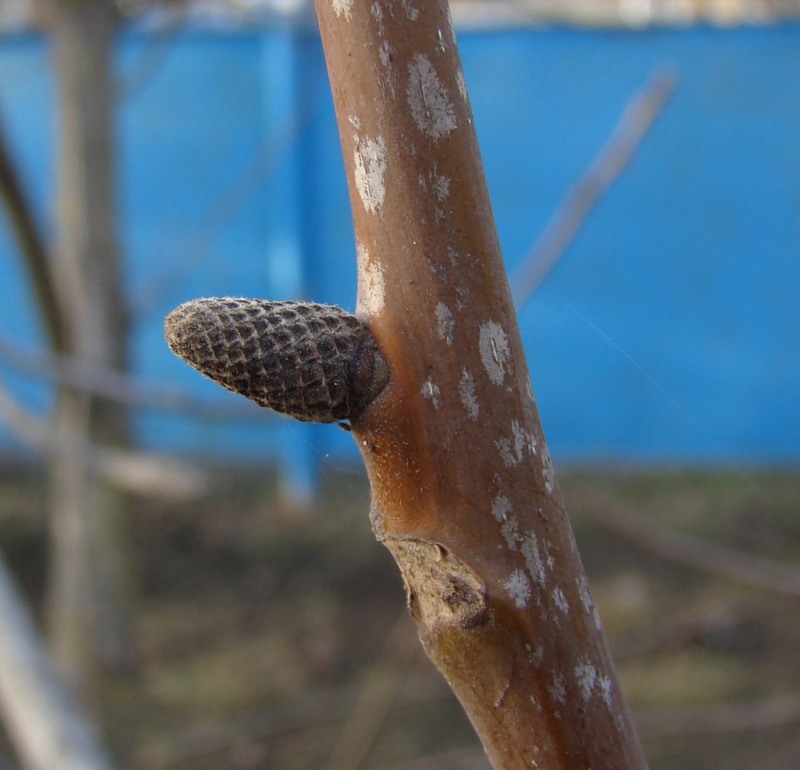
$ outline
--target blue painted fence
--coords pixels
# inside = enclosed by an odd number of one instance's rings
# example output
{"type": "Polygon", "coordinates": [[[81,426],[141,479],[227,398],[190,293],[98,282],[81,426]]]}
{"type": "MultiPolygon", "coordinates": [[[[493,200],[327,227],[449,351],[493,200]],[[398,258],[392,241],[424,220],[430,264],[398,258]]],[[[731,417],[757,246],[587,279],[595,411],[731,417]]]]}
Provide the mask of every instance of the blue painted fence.
{"type": "MultiPolygon", "coordinates": [[[[678,91],[619,183],[604,197],[559,265],[519,315],[541,413],[554,457],[563,462],[795,463],[800,452],[800,26],[720,31],[708,28],[636,32],[553,29],[461,34],[461,52],[508,269],[518,265],[565,194],[603,144],[625,105],[655,67],[670,67],[680,79],[678,91]]],[[[229,294],[280,298],[311,297],[352,309],[355,296],[354,248],[343,168],[320,44],[314,35],[272,30],[222,34],[194,30],[168,41],[129,32],[119,44],[120,221],[134,319],[134,358],[137,375],[222,400],[237,398],[223,393],[171,356],[162,340],[162,318],[173,305],[196,296],[229,294]]],[[[146,412],[137,422],[143,444],[228,457],[279,457],[291,463],[299,486],[311,484],[315,464],[328,457],[344,463],[357,455],[351,439],[341,431],[281,421],[224,424],[146,412]]],[[[42,220],[53,229],[53,82],[44,45],[35,36],[0,39],[0,100],[7,132],[42,220]]],[[[31,297],[4,221],[0,218],[0,332],[32,347],[41,342],[31,297]]],[[[47,402],[48,389],[0,364],[0,374],[26,404],[39,408],[47,402]]]]}

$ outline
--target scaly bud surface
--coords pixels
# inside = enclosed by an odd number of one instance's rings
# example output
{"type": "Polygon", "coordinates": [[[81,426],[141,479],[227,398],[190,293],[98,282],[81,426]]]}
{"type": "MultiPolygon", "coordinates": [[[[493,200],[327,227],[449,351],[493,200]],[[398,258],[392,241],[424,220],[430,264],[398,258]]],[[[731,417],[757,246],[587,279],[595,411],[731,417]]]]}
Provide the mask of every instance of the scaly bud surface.
{"type": "Polygon", "coordinates": [[[181,305],[169,314],[165,323],[165,336],[171,350],[201,373],[226,388],[249,398],[259,404],[300,420],[326,423],[356,419],[367,405],[381,392],[389,378],[389,372],[372,335],[356,317],[338,307],[307,302],[277,302],[240,298],[212,298],[194,300],[181,305]]]}

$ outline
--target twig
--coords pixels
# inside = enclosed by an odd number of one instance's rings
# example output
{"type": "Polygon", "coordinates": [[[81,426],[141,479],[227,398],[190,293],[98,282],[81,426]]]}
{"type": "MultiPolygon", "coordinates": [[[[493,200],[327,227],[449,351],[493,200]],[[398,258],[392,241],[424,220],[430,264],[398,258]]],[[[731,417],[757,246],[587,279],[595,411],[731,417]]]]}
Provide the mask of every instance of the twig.
{"type": "Polygon", "coordinates": [[[484,753],[478,748],[457,748],[423,757],[413,760],[389,766],[386,770],[486,770],[490,767],[484,753]]]}
{"type": "MultiPolygon", "coordinates": [[[[340,713],[347,711],[352,715],[359,693],[355,687],[339,687],[304,693],[303,699],[266,710],[255,711],[231,722],[227,721],[208,722],[171,735],[167,739],[139,747],[135,754],[133,767],[151,770],[163,770],[226,751],[243,738],[255,741],[264,741],[294,731],[305,731],[340,723],[340,713]]],[[[405,707],[413,706],[450,696],[449,691],[427,677],[407,677],[402,680],[395,701],[397,705],[405,707]]]]}
{"type": "Polygon", "coordinates": [[[393,4],[391,14],[381,4],[315,1],[332,90],[349,187],[358,257],[358,316],[373,337],[391,377],[382,392],[350,423],[370,476],[372,529],[398,562],[422,646],[458,697],[496,770],[530,770],[533,760],[541,767],[643,770],[647,765],[628,715],[604,635],[596,618],[538,417],[502,259],[447,0],[393,4]]]}
{"type": "Polygon", "coordinates": [[[205,474],[194,466],[178,460],[139,451],[108,446],[92,445],[74,436],[56,434],[47,423],[19,406],[4,386],[0,384],[0,415],[6,421],[20,441],[34,449],[48,455],[64,455],[77,456],[90,467],[92,471],[124,490],[140,494],[151,494],[173,499],[192,499],[206,492],[208,482],[205,474]]]}
{"type": "Polygon", "coordinates": [[[170,387],[146,384],[127,374],[95,364],[86,364],[71,356],[26,348],[0,335],[0,357],[19,370],[51,380],[125,405],[168,412],[183,413],[213,421],[225,421],[238,420],[246,421],[274,419],[274,415],[266,410],[260,409],[248,401],[227,402],[222,400],[197,398],[170,387]]]}
{"type": "Polygon", "coordinates": [[[676,77],[670,73],[661,72],[652,75],[641,91],[635,95],[626,108],[608,140],[578,182],[571,188],[540,236],[511,277],[512,297],[517,308],[523,307],[575,238],[586,219],[601,196],[610,188],[623,172],[676,87],[676,77]]]}
{"type": "Polygon", "coordinates": [[[28,770],[46,770],[57,767],[72,770],[109,770],[112,764],[101,747],[96,727],[66,692],[55,671],[15,583],[0,558],[0,700],[0,707],[10,738],[28,770]]]}
{"type": "Polygon", "coordinates": [[[45,331],[54,350],[65,350],[65,327],[60,323],[59,310],[60,305],[43,237],[24,192],[21,180],[13,162],[3,129],[2,120],[0,120],[0,193],[22,256],[27,266],[37,298],[44,325],[45,331]]]}
{"type": "Polygon", "coordinates": [[[215,240],[224,229],[266,184],[270,176],[297,143],[320,108],[322,94],[316,82],[300,82],[297,91],[303,98],[299,108],[291,110],[259,145],[245,163],[241,172],[219,193],[200,219],[202,225],[189,236],[188,243],[184,251],[188,256],[178,264],[171,265],[157,273],[134,298],[132,304],[133,311],[140,315],[149,311],[156,304],[164,301],[166,295],[174,295],[176,287],[180,287],[191,273],[208,260],[215,240]]]}
{"type": "Polygon", "coordinates": [[[688,567],[728,578],[746,584],[775,592],[794,599],[800,598],[800,571],[794,568],[778,564],[769,559],[684,534],[673,532],[635,513],[623,510],[618,501],[593,509],[584,510],[598,526],[614,533],[656,557],[688,567]]]}
{"type": "Polygon", "coordinates": [[[676,735],[699,735],[713,733],[726,733],[768,729],[800,723],[800,695],[788,695],[761,701],[726,704],[707,707],[678,710],[659,710],[636,714],[635,720],[642,734],[651,737],[660,737],[676,735]]]}
{"type": "Polygon", "coordinates": [[[662,655],[666,652],[676,653],[700,640],[712,638],[718,635],[728,635],[750,623],[764,623],[776,612],[771,605],[761,601],[757,609],[741,607],[722,608],[711,613],[705,609],[687,616],[664,617],[657,621],[640,624],[615,635],[614,652],[615,661],[619,664],[653,655],[662,655]]]}
{"type": "MultiPolygon", "coordinates": [[[[171,18],[150,33],[148,37],[148,43],[131,68],[119,78],[115,88],[120,101],[130,101],[142,91],[149,84],[162,68],[167,58],[174,50],[174,44],[186,26],[187,20],[187,7],[182,5],[178,4],[171,18]]],[[[123,13],[133,15],[133,9],[126,9],[122,1],[119,4],[123,13]]]]}
{"type": "Polygon", "coordinates": [[[371,745],[385,720],[394,700],[405,669],[417,652],[418,648],[407,611],[403,608],[388,636],[381,654],[367,672],[357,697],[334,746],[325,770],[358,770],[362,765],[371,745]]]}

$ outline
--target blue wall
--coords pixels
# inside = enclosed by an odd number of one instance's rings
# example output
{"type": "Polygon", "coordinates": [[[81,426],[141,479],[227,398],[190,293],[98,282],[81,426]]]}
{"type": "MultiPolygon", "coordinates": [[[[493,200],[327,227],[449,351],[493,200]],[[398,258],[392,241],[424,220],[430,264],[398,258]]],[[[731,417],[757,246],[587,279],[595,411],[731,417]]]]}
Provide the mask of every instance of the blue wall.
{"type": "MultiPolygon", "coordinates": [[[[793,463],[800,457],[800,39],[800,27],[719,31],[705,28],[640,32],[553,30],[461,34],[460,47],[508,270],[520,262],[560,201],[606,140],[626,103],[656,66],[670,67],[680,79],[678,90],[620,182],[602,199],[566,256],[519,314],[532,375],[552,453],[560,461],[711,462],[793,463]]],[[[231,399],[172,357],[161,339],[162,316],[173,306],[194,296],[228,294],[284,298],[305,295],[353,309],[355,294],[354,246],[343,169],[321,51],[316,38],[273,31],[217,35],[193,31],[167,42],[130,33],[119,44],[119,77],[124,89],[119,116],[121,225],[135,319],[134,352],[137,372],[149,380],[172,383],[210,398],[231,399]]],[[[44,45],[36,38],[0,39],[0,98],[6,129],[43,222],[52,229],[53,86],[44,45]]],[[[269,421],[234,427],[149,413],[139,423],[143,442],[161,447],[258,455],[310,443],[312,457],[354,458],[352,440],[339,430],[269,421]]],[[[28,344],[40,344],[30,296],[4,222],[0,218],[0,334],[28,344]]],[[[47,393],[0,364],[0,374],[32,406],[46,403],[47,393]]]]}

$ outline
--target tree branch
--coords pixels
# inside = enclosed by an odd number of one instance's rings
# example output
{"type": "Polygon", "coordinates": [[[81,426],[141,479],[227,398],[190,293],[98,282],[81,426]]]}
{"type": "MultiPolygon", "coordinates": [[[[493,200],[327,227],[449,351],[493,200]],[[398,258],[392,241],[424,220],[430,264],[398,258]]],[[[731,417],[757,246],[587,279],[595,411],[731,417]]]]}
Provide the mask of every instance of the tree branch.
{"type": "Polygon", "coordinates": [[[543,437],[499,248],[447,2],[398,3],[317,0],[316,4],[337,113],[355,225],[359,279],[358,314],[375,337],[392,376],[384,391],[351,423],[372,483],[372,527],[400,565],[423,646],[461,700],[495,768],[644,768],[646,764],[625,707],[574,542],[543,437]]]}
{"type": "Polygon", "coordinates": [[[122,371],[114,370],[97,363],[87,363],[72,356],[25,348],[0,334],[0,357],[18,370],[29,374],[42,376],[60,385],[64,385],[123,404],[147,409],[186,414],[212,421],[248,421],[274,419],[274,415],[244,401],[233,402],[195,397],[170,387],[147,384],[122,371]]]}
{"type": "Polygon", "coordinates": [[[569,191],[537,240],[511,278],[512,293],[516,307],[520,308],[527,302],[576,237],[587,218],[600,199],[620,177],[675,89],[677,82],[675,76],[669,73],[661,72],[653,74],[640,92],[635,95],[626,108],[606,143],[579,180],[569,191]]]}
{"type": "Polygon", "coordinates": [[[44,239],[23,190],[23,185],[13,161],[1,119],[0,121],[0,195],[6,208],[11,226],[19,247],[20,253],[28,268],[47,337],[53,349],[57,351],[66,350],[65,328],[61,321],[60,305],[44,239]]]}
{"type": "Polygon", "coordinates": [[[650,737],[698,735],[737,732],[766,729],[800,723],[800,695],[791,694],[780,697],[775,697],[761,701],[724,704],[694,709],[665,709],[637,714],[636,721],[643,733],[650,737]]]}
{"type": "Polygon", "coordinates": [[[68,695],[61,685],[14,583],[0,557],[0,694],[0,704],[9,735],[26,767],[30,770],[52,770],[59,767],[65,770],[109,770],[112,764],[101,748],[95,728],[68,695]]]}
{"type": "Polygon", "coordinates": [[[68,456],[78,458],[96,474],[123,490],[143,495],[157,495],[172,499],[193,499],[204,494],[207,488],[207,476],[196,468],[185,462],[133,450],[109,446],[95,446],[74,435],[63,433],[59,434],[47,423],[20,407],[4,386],[0,385],[0,415],[11,428],[19,440],[30,447],[47,455],[68,456]]]}
{"type": "Polygon", "coordinates": [[[794,599],[800,598],[800,572],[795,568],[779,564],[770,559],[736,549],[669,530],[633,512],[625,510],[621,503],[616,501],[610,501],[600,509],[584,511],[596,525],[608,530],[654,556],[670,562],[737,581],[745,584],[772,591],[794,599]]]}
{"type": "Polygon", "coordinates": [[[411,632],[407,614],[403,612],[390,630],[381,653],[367,671],[355,701],[340,730],[324,770],[357,770],[362,767],[367,754],[396,699],[402,676],[413,657],[419,650],[411,632]]]}

